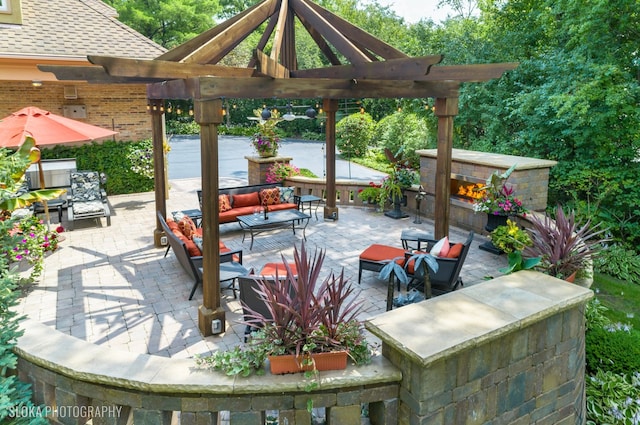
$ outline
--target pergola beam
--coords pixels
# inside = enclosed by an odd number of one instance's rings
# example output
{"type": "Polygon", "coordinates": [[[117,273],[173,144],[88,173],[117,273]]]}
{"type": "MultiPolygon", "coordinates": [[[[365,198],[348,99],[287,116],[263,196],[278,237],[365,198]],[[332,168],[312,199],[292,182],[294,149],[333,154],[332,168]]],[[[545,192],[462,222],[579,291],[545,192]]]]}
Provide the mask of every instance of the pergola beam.
{"type": "Polygon", "coordinates": [[[210,99],[226,97],[231,98],[267,98],[274,97],[286,99],[313,98],[321,94],[328,98],[337,99],[360,98],[395,98],[399,97],[414,98],[437,97],[458,97],[459,89],[459,83],[454,81],[440,82],[379,80],[295,79],[274,79],[262,77],[240,78],[197,77],[192,79],[169,81],[165,83],[149,85],[147,89],[148,97],[152,99],[186,99],[191,98],[210,99]]]}
{"type": "Polygon", "coordinates": [[[352,63],[357,63],[370,62],[369,57],[350,41],[348,37],[342,32],[336,29],[333,24],[314,9],[304,0],[288,0],[294,8],[296,15],[301,16],[311,25],[315,27],[319,34],[320,34],[352,63]]]}
{"type": "Polygon", "coordinates": [[[309,2],[309,6],[324,18],[330,21],[335,28],[342,33],[348,35],[349,39],[360,45],[367,46],[368,50],[385,59],[406,58],[410,56],[397,49],[347,21],[325,9],[313,2],[309,2]]]}
{"type": "Polygon", "coordinates": [[[396,59],[352,65],[353,64],[321,68],[300,70],[291,72],[291,77],[299,78],[366,79],[403,80],[412,80],[421,78],[429,73],[433,65],[439,63],[443,57],[442,55],[434,55],[430,56],[396,59]]]}
{"type": "Polygon", "coordinates": [[[242,78],[246,78],[258,75],[255,69],[215,65],[191,63],[180,63],[168,61],[157,60],[142,60],[89,55],[88,60],[95,65],[99,65],[104,67],[108,75],[116,77],[132,77],[162,79],[180,79],[189,78],[194,75],[207,75],[230,78],[238,77],[242,78]]]}

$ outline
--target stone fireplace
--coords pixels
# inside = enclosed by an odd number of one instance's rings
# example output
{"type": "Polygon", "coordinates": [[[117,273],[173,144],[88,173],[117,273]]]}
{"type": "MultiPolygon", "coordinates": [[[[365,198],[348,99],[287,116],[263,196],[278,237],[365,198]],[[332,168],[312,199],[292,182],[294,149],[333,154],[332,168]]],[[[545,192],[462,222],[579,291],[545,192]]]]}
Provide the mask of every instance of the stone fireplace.
{"type": "MultiPolygon", "coordinates": [[[[509,169],[512,165],[518,164],[508,180],[508,184],[514,188],[517,197],[521,199],[527,209],[535,211],[543,211],[547,205],[549,173],[550,168],[556,165],[555,161],[490,153],[453,149],[451,169],[450,225],[486,234],[484,227],[486,223],[486,214],[474,213],[473,206],[474,198],[480,196],[478,192],[474,192],[474,188],[484,185],[487,178],[495,171],[502,173],[509,169]]],[[[421,184],[427,193],[426,200],[423,204],[424,208],[424,214],[428,217],[433,218],[435,209],[435,190],[437,149],[419,150],[420,159],[420,174],[421,184]]]]}

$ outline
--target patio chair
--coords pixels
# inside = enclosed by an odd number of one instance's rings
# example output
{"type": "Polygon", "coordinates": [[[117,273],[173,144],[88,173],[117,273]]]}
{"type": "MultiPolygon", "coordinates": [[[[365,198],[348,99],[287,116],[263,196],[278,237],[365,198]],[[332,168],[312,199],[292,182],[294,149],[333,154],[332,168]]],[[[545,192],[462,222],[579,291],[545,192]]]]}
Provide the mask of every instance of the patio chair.
{"type": "MultiPolygon", "coordinates": [[[[159,210],[157,214],[161,226],[167,237],[169,245],[173,248],[173,251],[177,259],[187,274],[193,279],[194,283],[189,296],[189,300],[192,299],[198,286],[202,284],[203,263],[203,259],[201,255],[192,255],[187,246],[187,240],[183,235],[175,233],[169,226],[159,210]]],[[[225,252],[220,251],[220,263],[231,262],[242,265],[242,250],[231,251],[227,248],[225,252]]],[[[235,285],[233,286],[233,279],[230,286],[223,289],[233,289],[234,299],[236,295],[235,285]]],[[[164,256],[168,255],[166,251],[164,256]]]]}
{"type": "MultiPolygon", "coordinates": [[[[451,258],[435,257],[438,264],[438,271],[435,272],[429,268],[429,275],[433,296],[441,295],[458,289],[464,285],[460,273],[465,261],[472,242],[474,237],[474,232],[470,231],[466,241],[459,246],[460,251],[458,257],[451,258]]],[[[423,284],[423,279],[416,277],[414,273],[413,265],[411,262],[406,266],[408,276],[412,279],[408,285],[408,289],[415,288],[424,291],[423,284]]],[[[424,251],[428,252],[438,241],[434,240],[421,240],[421,242],[427,242],[427,249],[424,251]]],[[[411,253],[407,253],[407,260],[411,255],[411,253]]]]}
{"type": "MultiPolygon", "coordinates": [[[[254,274],[253,270],[248,274],[237,278],[239,288],[241,305],[243,310],[243,320],[248,323],[253,317],[252,311],[261,315],[266,318],[271,318],[271,314],[265,303],[260,297],[256,291],[259,287],[258,282],[256,279],[275,284],[276,279],[274,275],[268,276],[254,274]]],[[[252,330],[258,327],[257,324],[253,325],[247,323],[245,330],[245,343],[252,330]]],[[[289,294],[293,296],[294,287],[289,286],[289,294]]],[[[280,270],[278,270],[279,277],[280,279],[280,270]]]]}
{"type": "Polygon", "coordinates": [[[101,177],[99,173],[94,171],[70,171],[70,192],[68,198],[68,205],[67,210],[68,214],[69,226],[72,230],[74,221],[92,218],[97,220],[105,216],[109,227],[111,223],[110,218],[111,214],[107,198],[106,193],[101,187],[101,177]]]}
{"type": "MultiPolygon", "coordinates": [[[[463,282],[459,275],[469,250],[472,241],[475,233],[471,230],[466,241],[458,247],[459,253],[456,257],[452,258],[435,257],[439,267],[436,273],[429,269],[433,295],[440,295],[447,292],[450,292],[463,286],[463,282]]],[[[378,272],[391,260],[395,258],[398,263],[404,266],[413,253],[402,248],[378,244],[373,244],[360,254],[359,261],[359,266],[358,283],[360,283],[363,270],[378,272]]],[[[408,289],[421,286],[419,280],[414,274],[412,263],[407,266],[407,274],[411,279],[408,289]]],[[[429,240],[421,238],[420,241],[427,244],[426,253],[439,241],[433,240],[429,240]]]]}

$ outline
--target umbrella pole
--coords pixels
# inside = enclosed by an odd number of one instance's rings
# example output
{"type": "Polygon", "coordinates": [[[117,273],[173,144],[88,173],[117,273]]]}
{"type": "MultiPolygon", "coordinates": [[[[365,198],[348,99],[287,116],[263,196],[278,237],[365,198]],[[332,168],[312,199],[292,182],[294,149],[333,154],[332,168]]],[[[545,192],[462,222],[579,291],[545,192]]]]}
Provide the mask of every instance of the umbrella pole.
{"type": "MultiPolygon", "coordinates": [[[[40,160],[38,162],[39,177],[40,185],[40,189],[45,189],[45,181],[42,164],[40,160]]],[[[50,219],[48,207],[48,204],[46,200],[42,200],[43,203],[45,214],[47,229],[48,230],[50,230],[50,219]]]]}

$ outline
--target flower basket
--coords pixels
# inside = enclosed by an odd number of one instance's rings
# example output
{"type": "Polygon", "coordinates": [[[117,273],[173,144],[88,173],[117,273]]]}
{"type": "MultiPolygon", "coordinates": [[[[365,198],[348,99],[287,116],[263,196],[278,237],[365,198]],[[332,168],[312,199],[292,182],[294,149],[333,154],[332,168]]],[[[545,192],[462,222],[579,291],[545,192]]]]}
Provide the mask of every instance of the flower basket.
{"type": "Polygon", "coordinates": [[[292,354],[288,355],[268,356],[270,364],[270,370],[272,374],[283,374],[296,373],[314,370],[320,371],[335,370],[342,370],[346,368],[348,355],[347,351],[337,351],[333,352],[314,353],[311,355],[313,362],[305,362],[301,356],[296,357],[292,354]]]}
{"type": "Polygon", "coordinates": [[[266,150],[258,151],[259,156],[264,158],[273,157],[277,156],[277,149],[274,149],[270,150],[266,150]]]}

